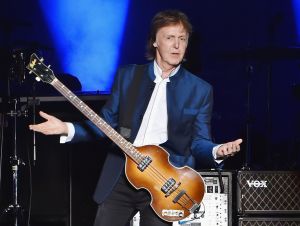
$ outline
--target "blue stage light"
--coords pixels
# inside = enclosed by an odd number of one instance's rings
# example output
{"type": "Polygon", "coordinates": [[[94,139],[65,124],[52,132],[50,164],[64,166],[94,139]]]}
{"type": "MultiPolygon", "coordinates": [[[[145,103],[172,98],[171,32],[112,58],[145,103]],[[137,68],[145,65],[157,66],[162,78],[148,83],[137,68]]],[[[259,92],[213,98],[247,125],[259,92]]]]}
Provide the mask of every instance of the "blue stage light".
{"type": "Polygon", "coordinates": [[[80,80],[83,91],[109,91],[111,86],[118,62],[119,52],[122,39],[123,31],[126,20],[128,4],[128,0],[41,0],[40,4],[45,16],[59,55],[60,61],[64,71],[75,76],[80,80]]]}
{"type": "Polygon", "coordinates": [[[294,12],[295,21],[297,34],[297,41],[299,44],[300,36],[300,0],[292,0],[293,4],[294,12]]]}

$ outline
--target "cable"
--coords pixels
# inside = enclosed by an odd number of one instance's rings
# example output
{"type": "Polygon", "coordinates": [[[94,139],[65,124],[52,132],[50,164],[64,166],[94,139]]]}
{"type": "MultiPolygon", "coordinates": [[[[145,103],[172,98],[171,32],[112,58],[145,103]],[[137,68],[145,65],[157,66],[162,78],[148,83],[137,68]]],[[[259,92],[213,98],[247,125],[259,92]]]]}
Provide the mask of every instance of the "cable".
{"type": "MultiPolygon", "coordinates": [[[[28,164],[29,184],[29,188],[28,211],[27,221],[26,225],[29,226],[30,226],[31,215],[32,203],[32,166],[30,149],[31,150],[29,141],[31,140],[29,136],[30,133],[29,130],[26,130],[26,142],[27,156],[28,164]]],[[[27,100],[27,109],[29,109],[28,97],[27,100]]],[[[35,161],[35,156],[33,156],[33,161],[35,161]]],[[[26,118],[28,116],[26,112],[25,114],[26,118]]],[[[27,119],[27,124],[29,124],[29,122],[27,119]]],[[[35,151],[34,149],[33,151],[35,151]]]]}
{"type": "Polygon", "coordinates": [[[196,214],[195,212],[193,215],[194,216],[189,219],[183,220],[178,221],[179,226],[180,225],[184,225],[188,223],[191,223],[192,226],[192,221],[199,219],[204,217],[205,213],[205,206],[204,202],[201,202],[201,204],[203,207],[203,211],[200,211],[200,209],[201,205],[198,209],[196,214]]]}
{"type": "MultiPolygon", "coordinates": [[[[30,150],[28,146],[28,142],[27,144],[27,154],[28,162],[29,178],[29,192],[28,209],[27,226],[30,226],[31,211],[32,203],[32,166],[30,156],[29,150],[30,150]]],[[[27,140],[29,140],[28,138],[27,140]]]]}
{"type": "Polygon", "coordinates": [[[0,190],[1,192],[2,178],[2,168],[3,152],[3,148],[4,138],[3,140],[4,134],[3,136],[4,132],[4,114],[0,114],[0,121],[1,119],[0,124],[1,129],[0,138],[1,136],[0,141],[0,190]]]}
{"type": "Polygon", "coordinates": [[[223,194],[225,190],[224,187],[224,183],[222,179],[222,174],[221,169],[217,168],[218,174],[218,178],[220,186],[220,193],[222,193],[223,194]]]}

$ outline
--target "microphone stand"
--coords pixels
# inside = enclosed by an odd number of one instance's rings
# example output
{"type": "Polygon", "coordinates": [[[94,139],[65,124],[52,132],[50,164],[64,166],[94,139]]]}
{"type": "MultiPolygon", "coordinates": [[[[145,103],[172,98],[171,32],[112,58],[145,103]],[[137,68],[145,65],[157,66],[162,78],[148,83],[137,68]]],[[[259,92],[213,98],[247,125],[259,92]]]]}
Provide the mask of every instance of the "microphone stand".
{"type": "Polygon", "coordinates": [[[18,190],[19,182],[19,167],[26,164],[18,157],[17,132],[17,119],[22,116],[27,117],[28,113],[27,108],[23,109],[19,108],[20,98],[16,95],[12,95],[12,83],[17,81],[20,86],[25,77],[25,66],[24,56],[23,52],[13,51],[12,53],[14,64],[9,68],[9,72],[7,78],[7,103],[9,106],[7,112],[4,111],[4,115],[12,120],[8,120],[8,128],[12,128],[12,132],[11,136],[13,141],[12,151],[12,155],[10,157],[10,163],[12,175],[12,203],[8,205],[8,207],[4,209],[0,216],[6,215],[11,211],[13,218],[13,226],[19,226],[23,224],[21,219],[22,213],[22,209],[19,203],[18,195],[19,189],[18,190]]]}
{"type": "Polygon", "coordinates": [[[14,226],[18,226],[20,221],[20,215],[21,207],[18,201],[18,180],[19,166],[24,165],[25,165],[23,161],[18,157],[17,148],[17,118],[23,115],[26,117],[27,115],[27,111],[26,109],[23,113],[17,109],[18,103],[19,102],[17,98],[15,98],[10,100],[9,99],[9,103],[13,104],[13,110],[10,110],[7,114],[7,116],[11,117],[13,122],[13,152],[11,158],[10,156],[10,161],[12,173],[12,203],[8,205],[8,206],[5,210],[4,208],[3,214],[6,214],[12,211],[13,215],[14,226]]]}
{"type": "Polygon", "coordinates": [[[245,69],[247,78],[247,88],[246,99],[247,97],[246,106],[246,135],[245,152],[244,156],[245,158],[244,163],[242,166],[241,170],[249,170],[251,169],[252,155],[252,149],[251,145],[252,139],[252,127],[253,121],[251,109],[251,96],[252,76],[254,69],[254,68],[251,61],[252,57],[252,50],[250,44],[249,42],[246,51],[246,65],[245,69]]]}
{"type": "Polygon", "coordinates": [[[252,134],[252,119],[253,121],[251,114],[251,84],[252,84],[251,80],[251,76],[253,72],[253,67],[249,62],[246,68],[248,80],[247,83],[247,103],[246,122],[246,143],[245,160],[242,170],[250,170],[251,161],[252,155],[252,146],[251,148],[252,134]]]}

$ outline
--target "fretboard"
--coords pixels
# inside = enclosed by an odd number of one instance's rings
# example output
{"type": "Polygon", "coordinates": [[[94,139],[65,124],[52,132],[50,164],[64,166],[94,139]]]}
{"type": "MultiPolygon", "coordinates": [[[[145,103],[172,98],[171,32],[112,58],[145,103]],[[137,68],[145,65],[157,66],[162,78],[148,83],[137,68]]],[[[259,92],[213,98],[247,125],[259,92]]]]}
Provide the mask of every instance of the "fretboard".
{"type": "Polygon", "coordinates": [[[79,98],[63,84],[56,78],[50,84],[57,90],[70,102],[81,112],[92,122],[108,137],[123,150],[124,153],[137,163],[139,163],[142,159],[142,154],[129,142],[124,138],[114,129],[107,123],[79,98]]]}

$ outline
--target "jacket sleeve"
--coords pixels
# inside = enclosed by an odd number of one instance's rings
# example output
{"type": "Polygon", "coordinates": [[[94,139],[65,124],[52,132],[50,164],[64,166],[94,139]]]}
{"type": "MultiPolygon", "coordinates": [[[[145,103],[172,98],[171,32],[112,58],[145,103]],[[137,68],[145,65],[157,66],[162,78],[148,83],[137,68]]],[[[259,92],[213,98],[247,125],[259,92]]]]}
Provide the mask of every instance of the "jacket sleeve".
{"type": "Polygon", "coordinates": [[[213,147],[218,144],[213,143],[211,137],[211,119],[213,103],[213,90],[211,86],[209,86],[198,113],[196,116],[193,127],[193,136],[191,145],[191,149],[192,155],[196,158],[197,162],[201,168],[210,168],[218,166],[215,161],[212,153],[213,147]]]}

